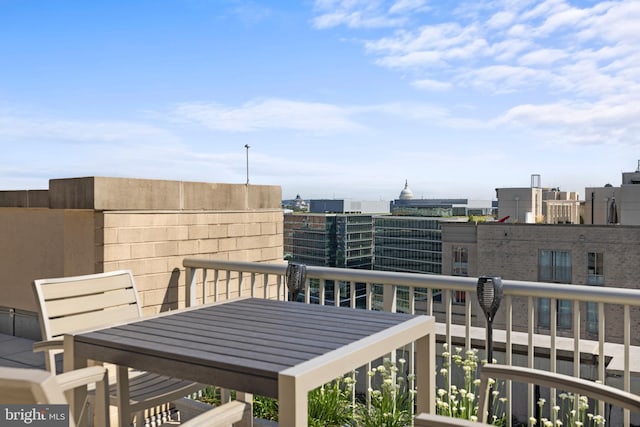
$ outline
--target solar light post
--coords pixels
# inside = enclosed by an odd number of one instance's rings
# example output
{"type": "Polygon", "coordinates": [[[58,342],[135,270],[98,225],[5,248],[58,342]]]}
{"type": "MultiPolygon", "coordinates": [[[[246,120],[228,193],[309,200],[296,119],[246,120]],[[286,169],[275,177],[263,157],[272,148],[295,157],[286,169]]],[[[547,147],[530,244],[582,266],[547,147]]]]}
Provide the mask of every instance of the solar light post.
{"type": "Polygon", "coordinates": [[[304,289],[305,284],[306,280],[306,265],[304,264],[289,262],[286,270],[285,277],[286,285],[288,289],[289,297],[289,301],[296,301],[300,291],[304,289]]]}
{"type": "MultiPolygon", "coordinates": [[[[493,321],[502,299],[503,295],[503,285],[500,277],[482,276],[478,278],[477,287],[477,295],[479,303],[485,315],[487,321],[486,336],[487,362],[492,364],[493,360],[493,321]]],[[[487,421],[491,422],[492,414],[492,408],[489,400],[488,411],[487,421]]],[[[488,398],[491,400],[492,386],[488,398]]]]}

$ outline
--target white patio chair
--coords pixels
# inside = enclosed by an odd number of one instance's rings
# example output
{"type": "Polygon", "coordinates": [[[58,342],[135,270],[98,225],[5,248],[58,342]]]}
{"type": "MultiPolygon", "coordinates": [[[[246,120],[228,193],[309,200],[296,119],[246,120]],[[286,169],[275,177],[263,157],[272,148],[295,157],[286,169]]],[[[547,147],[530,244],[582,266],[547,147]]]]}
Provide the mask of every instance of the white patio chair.
{"type": "MultiPolygon", "coordinates": [[[[36,353],[44,350],[46,367],[51,373],[56,374],[55,355],[63,351],[63,334],[94,328],[107,327],[113,324],[140,318],[142,314],[138,295],[132,273],[128,269],[104,273],[51,279],[34,280],[34,288],[40,311],[40,322],[43,340],[34,344],[33,349],[36,353]]],[[[118,376],[129,374],[129,395],[127,400],[126,391],[122,397],[118,397],[116,380],[110,381],[110,404],[118,406],[119,422],[121,426],[130,425],[134,419],[137,426],[142,426],[144,421],[144,411],[164,405],[174,400],[184,397],[205,387],[201,384],[151,373],[131,370],[124,367],[117,367],[118,376]]]]}
{"type": "Polygon", "coordinates": [[[480,374],[481,383],[480,388],[479,409],[482,415],[481,420],[485,423],[488,415],[488,404],[490,397],[489,379],[511,380],[515,382],[540,385],[546,387],[559,389],[588,397],[595,400],[605,401],[619,407],[628,409],[636,413],[640,413],[640,396],[613,387],[587,380],[566,375],[542,370],[523,367],[495,364],[487,364],[481,367],[480,374]]]}
{"type": "MultiPolygon", "coordinates": [[[[104,367],[94,366],[57,375],[53,375],[49,372],[37,369],[12,368],[0,367],[0,403],[5,404],[67,404],[68,401],[64,393],[78,387],[85,386],[90,383],[96,383],[95,426],[109,427],[109,414],[106,394],[108,385],[107,372],[104,367]]],[[[181,424],[182,427],[225,427],[246,418],[251,405],[238,401],[233,401],[207,411],[181,424]]],[[[68,423],[69,427],[76,427],[76,420],[69,418],[68,423]]]]}

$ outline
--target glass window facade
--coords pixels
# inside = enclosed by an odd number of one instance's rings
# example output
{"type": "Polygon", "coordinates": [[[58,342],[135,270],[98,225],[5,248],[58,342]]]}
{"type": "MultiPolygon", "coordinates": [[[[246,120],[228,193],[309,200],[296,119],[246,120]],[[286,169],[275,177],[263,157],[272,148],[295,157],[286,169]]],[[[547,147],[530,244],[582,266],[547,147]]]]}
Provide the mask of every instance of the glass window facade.
{"type": "Polygon", "coordinates": [[[440,221],[434,219],[415,217],[374,217],[374,270],[423,273],[442,274],[442,247],[440,221]]]}
{"type": "MultiPolygon", "coordinates": [[[[380,216],[374,218],[374,270],[435,274],[442,274],[442,246],[440,220],[434,218],[422,217],[380,216]]],[[[399,287],[397,298],[397,310],[403,312],[408,311],[408,289],[399,287]]],[[[416,289],[416,299],[418,300],[426,298],[426,289],[416,289]]],[[[433,296],[435,301],[441,298],[440,292],[434,291],[433,296]]]]}
{"type": "MultiPolygon", "coordinates": [[[[538,260],[538,280],[542,282],[563,283],[571,283],[571,268],[572,270],[571,253],[567,251],[540,250],[538,260]]],[[[557,316],[557,327],[567,329],[571,328],[572,320],[572,311],[571,302],[566,300],[556,300],[557,316]]],[[[545,327],[550,327],[550,300],[546,298],[538,298],[538,326],[545,327]]]]}
{"type": "Polygon", "coordinates": [[[373,254],[373,223],[371,215],[341,214],[286,214],[284,218],[284,252],[291,255],[293,261],[309,265],[363,269],[371,269],[373,254]]]}
{"type": "MultiPolygon", "coordinates": [[[[600,252],[587,252],[587,284],[594,286],[604,286],[604,254],[600,252]]],[[[587,308],[586,322],[587,326],[587,331],[593,333],[597,333],[599,324],[598,313],[598,304],[594,302],[587,302],[586,306],[587,308]]]]}

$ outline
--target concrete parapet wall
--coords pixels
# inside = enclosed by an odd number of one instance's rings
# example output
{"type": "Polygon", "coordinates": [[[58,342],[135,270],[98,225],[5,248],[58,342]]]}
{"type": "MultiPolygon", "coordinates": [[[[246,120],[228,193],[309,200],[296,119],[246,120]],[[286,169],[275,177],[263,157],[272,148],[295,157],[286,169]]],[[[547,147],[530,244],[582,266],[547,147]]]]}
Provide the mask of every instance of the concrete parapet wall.
{"type": "Polygon", "coordinates": [[[50,181],[50,206],[55,209],[133,210],[235,210],[281,208],[281,188],[276,186],[208,183],[107,177],[86,177],[84,178],[54,179],[50,181]]]}
{"type": "Polygon", "coordinates": [[[48,190],[21,190],[17,191],[0,191],[0,207],[49,207],[49,201],[48,190]]]}

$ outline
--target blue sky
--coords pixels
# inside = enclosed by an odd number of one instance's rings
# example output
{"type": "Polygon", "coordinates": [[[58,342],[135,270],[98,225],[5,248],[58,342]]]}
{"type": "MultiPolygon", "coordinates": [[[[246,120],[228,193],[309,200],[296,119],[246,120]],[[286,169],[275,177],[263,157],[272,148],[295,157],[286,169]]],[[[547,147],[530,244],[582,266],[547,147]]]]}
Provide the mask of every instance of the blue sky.
{"type": "Polygon", "coordinates": [[[0,190],[47,188],[49,178],[111,176],[233,183],[246,182],[245,144],[249,144],[250,183],[282,186],[284,198],[345,198],[384,200],[397,198],[406,180],[417,197],[495,198],[495,187],[528,187],[531,174],[541,174],[542,185],[581,193],[589,186],[620,185],[622,171],[635,171],[640,155],[640,4],[637,0],[602,1],[530,0],[445,1],[423,0],[309,0],[291,1],[191,0],[135,0],[83,1],[0,0],[0,190]]]}

